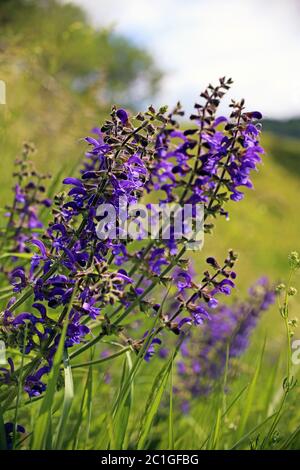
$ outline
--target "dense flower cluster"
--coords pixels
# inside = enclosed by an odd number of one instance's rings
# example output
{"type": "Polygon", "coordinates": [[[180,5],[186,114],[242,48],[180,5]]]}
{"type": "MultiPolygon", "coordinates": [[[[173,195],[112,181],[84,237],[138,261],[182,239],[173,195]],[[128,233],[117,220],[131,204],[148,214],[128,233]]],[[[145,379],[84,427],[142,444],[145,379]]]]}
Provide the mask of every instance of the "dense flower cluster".
{"type": "Polygon", "coordinates": [[[176,390],[181,398],[184,410],[188,410],[189,398],[210,393],[224,372],[227,359],[230,367],[232,359],[240,356],[247,348],[251,334],[261,315],[275,300],[275,291],[266,278],[261,278],[254,286],[249,289],[249,296],[247,300],[234,302],[230,305],[219,305],[214,311],[210,310],[210,321],[205,322],[200,332],[195,336],[192,330],[181,345],[181,357],[177,365],[177,372],[182,379],[178,383],[184,383],[184,387],[176,390]]]}
{"type": "MultiPolygon", "coordinates": [[[[53,207],[53,217],[43,236],[30,238],[35,251],[28,270],[26,266],[18,267],[10,274],[16,297],[10,299],[1,316],[1,336],[8,345],[36,356],[25,379],[24,390],[32,397],[42,393],[46,387],[43,377],[51,369],[64,322],[68,322],[65,346],[66,350],[80,344],[73,356],[80,354],[108,335],[115,335],[137,352],[149,337],[151,342],[145,356],[146,361],[153,355],[155,346],[161,344],[162,329],[178,334],[185,325],[201,325],[210,315],[209,310],[218,307],[217,294],[228,295],[233,287],[236,274],[232,269],[237,256],[231,251],[221,267],[213,257],[207,260],[209,267],[200,286],[194,282],[185,257],[187,247],[185,238],[177,239],[172,229],[170,239],[142,240],[138,242],[121,238],[122,224],[118,224],[115,238],[99,239],[97,229],[102,220],[97,211],[98,206],[108,203],[120,211],[120,198],[125,196],[129,207],[148,194],[162,205],[174,201],[181,205],[204,203],[205,232],[209,232],[212,227],[210,218],[227,214],[224,205],[230,198],[236,202],[242,198],[241,186],[251,187],[249,175],[259,162],[262,149],[258,144],[259,128],[255,121],[261,117],[259,112],[248,113],[244,111],[244,102],[231,102],[232,112],[229,119],[217,116],[218,104],[232,81],[222,78],[217,88],[211,86],[201,95],[205,104],[195,104],[196,114],[191,115],[191,127],[182,131],[176,119],[183,114],[179,105],[170,115],[164,107],[157,111],[150,106],[147,112],[130,118],[126,110],[113,108],[110,119],[100,128],[94,128],[94,137],[86,137],[89,148],[80,176],[64,178],[65,191],[56,195],[53,207]],[[171,314],[165,312],[162,304],[157,304],[151,297],[151,293],[171,284],[175,279],[177,309],[171,314]],[[142,327],[146,332],[142,338],[136,338],[134,319],[145,315],[142,327]],[[146,329],[147,320],[157,313],[160,324],[151,332],[146,329]],[[23,310],[24,303],[33,296],[33,302],[23,310]]],[[[2,372],[2,384],[14,386],[14,370],[2,372]]],[[[37,219],[32,216],[27,218],[28,227],[33,229],[37,219]]],[[[110,227],[102,226],[103,231],[110,227]]]]}

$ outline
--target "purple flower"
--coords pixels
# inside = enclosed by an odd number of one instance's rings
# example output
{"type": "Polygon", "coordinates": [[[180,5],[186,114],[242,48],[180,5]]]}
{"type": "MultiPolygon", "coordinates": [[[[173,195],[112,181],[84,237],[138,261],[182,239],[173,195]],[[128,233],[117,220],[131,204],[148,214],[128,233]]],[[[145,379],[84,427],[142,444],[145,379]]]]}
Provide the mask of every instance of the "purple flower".
{"type": "Polygon", "coordinates": [[[182,271],[181,271],[176,274],[175,282],[180,292],[181,291],[182,291],[186,289],[186,288],[190,288],[192,285],[192,279],[189,273],[182,271]]]}
{"type": "Polygon", "coordinates": [[[41,395],[46,389],[46,385],[41,381],[41,377],[46,374],[50,371],[50,367],[49,366],[45,366],[41,368],[34,374],[33,375],[29,375],[26,379],[24,387],[24,390],[28,393],[29,397],[35,397],[41,395]]]}
{"type": "Polygon", "coordinates": [[[90,329],[87,326],[80,323],[81,318],[78,312],[72,312],[70,318],[70,322],[67,329],[66,340],[66,344],[65,342],[66,347],[71,347],[75,345],[80,343],[86,335],[90,333],[90,329]]]}
{"type": "Polygon", "coordinates": [[[145,361],[149,362],[152,357],[155,353],[155,345],[161,345],[162,341],[158,338],[156,337],[152,339],[150,344],[148,347],[146,352],[144,356],[145,361]]]}
{"type": "Polygon", "coordinates": [[[13,422],[7,422],[4,424],[4,428],[6,437],[6,446],[8,450],[11,450],[13,447],[13,437],[14,429],[17,434],[25,434],[25,429],[22,425],[11,423],[13,422]]]}
{"type": "Polygon", "coordinates": [[[21,292],[27,285],[27,280],[25,271],[24,267],[20,266],[15,268],[9,273],[9,278],[10,282],[14,287],[13,291],[16,292],[21,292]]]}

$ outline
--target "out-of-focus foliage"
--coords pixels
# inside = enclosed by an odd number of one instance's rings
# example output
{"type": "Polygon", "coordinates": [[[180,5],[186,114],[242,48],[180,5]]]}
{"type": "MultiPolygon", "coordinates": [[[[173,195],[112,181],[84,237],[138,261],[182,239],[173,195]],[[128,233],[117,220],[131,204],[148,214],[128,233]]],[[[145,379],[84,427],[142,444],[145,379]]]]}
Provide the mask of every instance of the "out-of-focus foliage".
{"type": "MultiPolygon", "coordinates": [[[[78,139],[89,132],[91,123],[98,123],[109,108],[111,102],[134,107],[155,94],[160,78],[160,74],[148,53],[133,44],[127,39],[107,29],[96,30],[90,25],[81,9],[71,4],[62,4],[56,0],[2,0],[0,4],[0,55],[1,79],[6,83],[7,105],[1,105],[0,114],[0,135],[2,151],[2,166],[10,173],[14,158],[23,140],[30,140],[35,142],[39,150],[38,158],[47,164],[47,169],[53,172],[62,166],[62,161],[73,167],[78,157],[78,139]]],[[[0,188],[9,177],[3,170],[0,177],[0,188]]],[[[6,199],[5,193],[0,189],[0,197],[6,199]]]]}

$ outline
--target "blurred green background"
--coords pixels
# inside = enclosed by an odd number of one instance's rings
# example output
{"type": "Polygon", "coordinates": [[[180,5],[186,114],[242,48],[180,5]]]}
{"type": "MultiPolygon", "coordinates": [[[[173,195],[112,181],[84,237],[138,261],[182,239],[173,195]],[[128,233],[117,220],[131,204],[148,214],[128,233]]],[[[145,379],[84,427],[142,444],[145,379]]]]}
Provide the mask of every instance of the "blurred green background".
{"type": "MultiPolygon", "coordinates": [[[[38,169],[55,174],[65,167],[64,174],[81,160],[86,146],[81,139],[87,135],[93,127],[100,124],[113,103],[126,106],[134,110],[150,103],[159,88],[162,72],[149,53],[122,36],[109,29],[95,29],[88,22],[82,10],[72,5],[62,5],[56,1],[34,1],[0,0],[0,79],[6,83],[7,105],[0,105],[0,133],[1,153],[0,194],[1,208],[10,201],[14,160],[21,149],[23,140],[34,141],[38,150],[35,156],[38,169]]],[[[278,121],[268,120],[264,123],[263,142],[266,152],[258,172],[253,178],[255,190],[247,191],[245,200],[240,203],[229,203],[230,221],[221,220],[217,222],[213,237],[206,236],[204,251],[194,256],[194,264],[199,276],[203,269],[202,261],[208,254],[224,259],[228,248],[232,248],[239,253],[238,275],[236,295],[244,297],[248,287],[262,275],[267,275],[273,282],[286,278],[288,272],[287,256],[290,251],[300,250],[299,236],[300,224],[300,118],[289,121],[278,121]]],[[[279,352],[285,339],[280,317],[275,305],[265,316],[254,339],[253,347],[259,348],[266,334],[271,340],[268,349],[270,356],[279,352]]],[[[292,316],[297,316],[299,303],[296,298],[292,302],[292,316]]],[[[299,275],[295,284],[299,289],[299,275]]],[[[215,82],[219,77],[210,77],[215,82]]]]}

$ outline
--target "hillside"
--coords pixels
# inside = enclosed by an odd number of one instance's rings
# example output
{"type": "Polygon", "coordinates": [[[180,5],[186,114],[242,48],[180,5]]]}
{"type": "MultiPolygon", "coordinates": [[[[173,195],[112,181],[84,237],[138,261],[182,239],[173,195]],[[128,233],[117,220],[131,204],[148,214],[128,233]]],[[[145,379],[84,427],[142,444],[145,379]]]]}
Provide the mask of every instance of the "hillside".
{"type": "Polygon", "coordinates": [[[300,138],[300,117],[284,120],[266,119],[265,118],[263,122],[264,128],[267,131],[277,135],[291,137],[300,138]]]}

